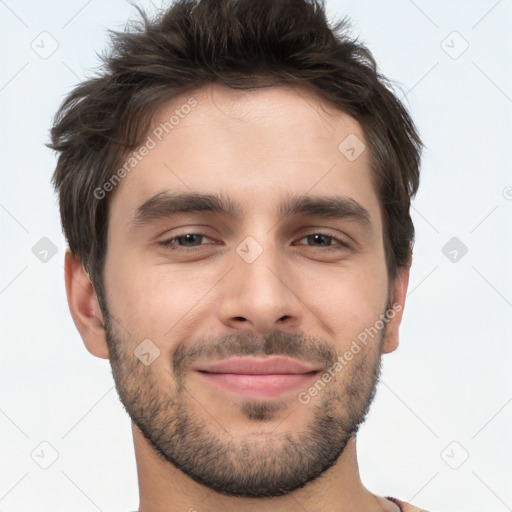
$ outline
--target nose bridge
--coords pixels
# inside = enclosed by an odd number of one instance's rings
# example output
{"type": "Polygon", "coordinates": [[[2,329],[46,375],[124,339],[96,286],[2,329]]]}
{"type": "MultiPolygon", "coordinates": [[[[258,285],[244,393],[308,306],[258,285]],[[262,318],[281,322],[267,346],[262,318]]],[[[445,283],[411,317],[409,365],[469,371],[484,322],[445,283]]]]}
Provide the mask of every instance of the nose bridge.
{"type": "Polygon", "coordinates": [[[284,282],[286,276],[284,275],[279,280],[279,274],[285,274],[283,261],[284,255],[282,251],[272,239],[272,233],[267,233],[263,236],[260,236],[258,240],[252,236],[246,237],[239,245],[236,249],[238,258],[235,258],[235,270],[241,278],[243,283],[245,283],[253,290],[256,300],[261,295],[268,295],[269,299],[275,300],[280,296],[284,295],[283,287],[286,288],[284,282]]]}

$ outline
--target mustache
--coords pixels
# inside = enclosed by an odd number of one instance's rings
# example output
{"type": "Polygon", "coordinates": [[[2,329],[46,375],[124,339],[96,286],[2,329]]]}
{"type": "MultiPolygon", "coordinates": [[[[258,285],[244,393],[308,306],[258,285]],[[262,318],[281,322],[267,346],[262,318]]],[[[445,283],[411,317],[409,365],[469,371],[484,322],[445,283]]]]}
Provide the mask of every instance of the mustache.
{"type": "Polygon", "coordinates": [[[172,354],[172,366],[177,379],[182,376],[186,368],[198,360],[220,360],[232,357],[273,355],[293,358],[305,363],[314,363],[323,367],[330,367],[336,363],[338,355],[333,347],[323,339],[305,335],[288,333],[275,329],[263,337],[259,337],[247,332],[230,333],[220,338],[208,338],[196,341],[193,345],[189,345],[185,342],[178,344],[172,354]]]}

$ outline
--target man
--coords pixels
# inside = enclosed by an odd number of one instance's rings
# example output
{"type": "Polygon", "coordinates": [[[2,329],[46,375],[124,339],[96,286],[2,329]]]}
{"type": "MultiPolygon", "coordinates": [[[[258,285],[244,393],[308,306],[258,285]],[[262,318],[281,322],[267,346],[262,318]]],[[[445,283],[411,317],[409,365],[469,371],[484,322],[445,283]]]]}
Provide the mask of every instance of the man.
{"type": "Polygon", "coordinates": [[[356,452],[356,433],[367,415],[379,377],[382,355],[396,350],[409,276],[414,230],[409,213],[410,201],[418,189],[421,142],[409,115],[378,74],[370,51],[347,36],[345,20],[329,27],[322,4],[300,0],[237,1],[181,0],[151,21],[142,11],[143,25],[115,35],[102,73],[78,86],[63,103],[52,130],[52,147],[60,153],[53,181],[59,193],[62,220],[69,247],[65,260],[67,296],[72,317],[90,354],[110,360],[118,394],[132,421],[140,494],[139,512],[209,511],[408,512],[420,509],[393,497],[373,495],[360,481],[356,452]]]}

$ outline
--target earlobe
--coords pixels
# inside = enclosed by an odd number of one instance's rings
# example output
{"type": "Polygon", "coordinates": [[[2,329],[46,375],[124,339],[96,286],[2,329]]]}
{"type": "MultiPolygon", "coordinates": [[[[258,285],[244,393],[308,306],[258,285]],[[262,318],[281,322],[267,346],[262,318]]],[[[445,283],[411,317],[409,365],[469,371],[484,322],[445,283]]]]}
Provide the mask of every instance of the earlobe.
{"type": "Polygon", "coordinates": [[[95,356],[100,358],[109,359],[108,347],[106,341],[103,318],[96,293],[90,280],[78,257],[74,255],[68,250],[65,257],[65,278],[67,298],[70,311],[73,320],[88,351],[95,356]]]}
{"type": "Polygon", "coordinates": [[[385,339],[382,346],[382,353],[384,354],[392,352],[397,349],[399,342],[399,329],[403,313],[408,286],[410,266],[398,268],[396,277],[391,285],[391,307],[386,313],[387,322],[385,339]]]}

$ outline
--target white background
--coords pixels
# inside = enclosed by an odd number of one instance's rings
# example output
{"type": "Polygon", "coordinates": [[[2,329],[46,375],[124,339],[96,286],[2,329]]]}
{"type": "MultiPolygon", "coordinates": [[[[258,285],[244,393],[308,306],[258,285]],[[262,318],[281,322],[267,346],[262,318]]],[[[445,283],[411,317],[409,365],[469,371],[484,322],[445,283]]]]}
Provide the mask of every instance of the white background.
{"type": "MultiPolygon", "coordinates": [[[[443,2],[439,0],[327,1],[327,15],[349,14],[355,34],[370,47],[383,73],[397,82],[428,149],[424,153],[420,190],[412,206],[417,237],[399,350],[384,357],[384,371],[376,400],[358,441],[361,475],[366,486],[376,494],[397,496],[434,512],[512,511],[512,389],[511,385],[512,251],[512,174],[511,170],[512,96],[512,0],[443,2]],[[467,245],[468,253],[454,263],[443,254],[442,247],[454,236],[467,245]]],[[[95,67],[107,40],[106,28],[120,30],[135,11],[126,1],[48,0],[44,2],[0,0],[2,56],[0,80],[1,156],[0,222],[2,243],[0,273],[1,356],[0,379],[0,511],[126,512],[138,507],[138,489],[129,418],[117,397],[108,361],[93,358],[86,350],[68,313],[63,278],[63,258],[65,249],[55,195],[49,182],[57,160],[45,146],[54,114],[65,95],[95,67]],[[59,43],[56,52],[43,60],[30,45],[45,30],[59,43]],[[44,264],[31,251],[40,238],[47,237],[59,248],[57,254],[44,264]],[[50,461],[51,451],[43,440],[59,453],[58,459],[45,471],[30,456],[34,450],[50,461]]]]}

